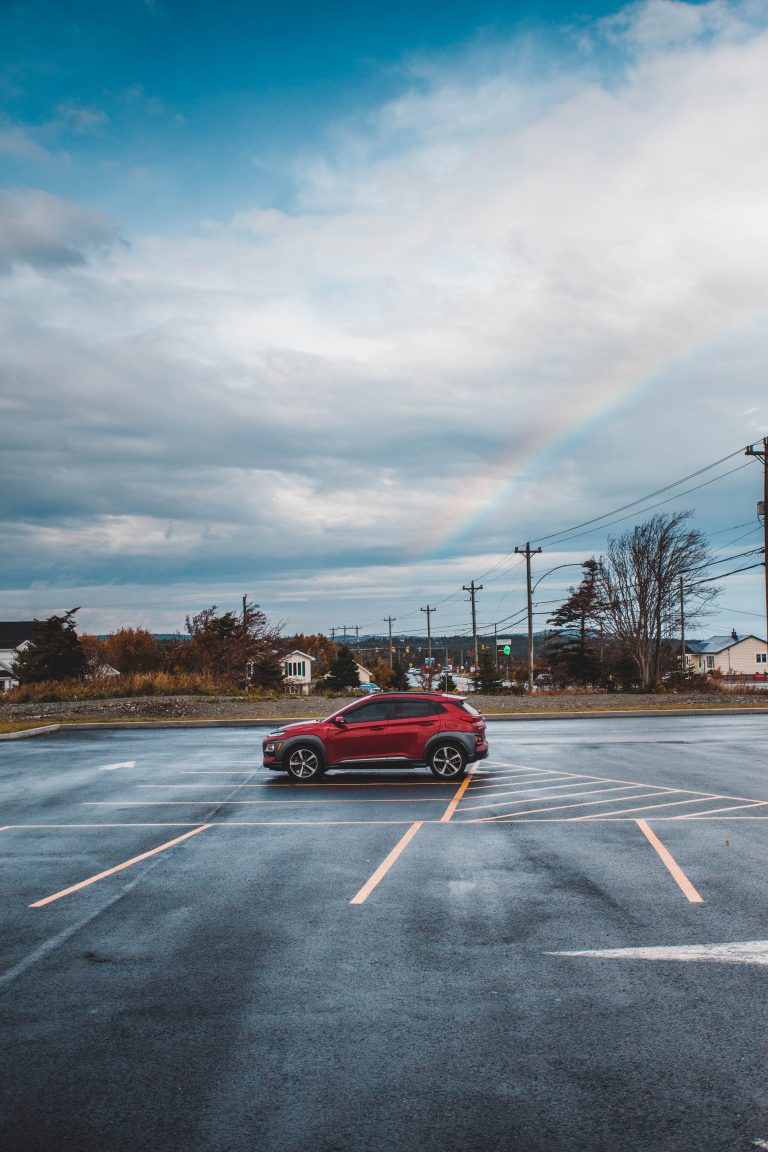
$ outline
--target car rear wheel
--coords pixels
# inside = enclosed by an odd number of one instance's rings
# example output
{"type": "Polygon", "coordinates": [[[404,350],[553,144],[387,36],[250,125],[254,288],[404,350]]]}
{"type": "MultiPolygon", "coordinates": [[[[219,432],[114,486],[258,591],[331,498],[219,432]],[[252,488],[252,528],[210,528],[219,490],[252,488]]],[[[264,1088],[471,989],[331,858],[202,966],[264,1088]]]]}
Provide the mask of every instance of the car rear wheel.
{"type": "Polygon", "coordinates": [[[428,762],[432,773],[440,779],[445,780],[460,779],[465,775],[467,759],[462,749],[456,744],[448,742],[442,742],[435,745],[430,752],[428,762]]]}
{"type": "Polygon", "coordinates": [[[316,749],[308,745],[300,745],[291,750],[287,762],[287,770],[291,777],[297,780],[306,782],[320,776],[323,770],[323,762],[316,749]]]}

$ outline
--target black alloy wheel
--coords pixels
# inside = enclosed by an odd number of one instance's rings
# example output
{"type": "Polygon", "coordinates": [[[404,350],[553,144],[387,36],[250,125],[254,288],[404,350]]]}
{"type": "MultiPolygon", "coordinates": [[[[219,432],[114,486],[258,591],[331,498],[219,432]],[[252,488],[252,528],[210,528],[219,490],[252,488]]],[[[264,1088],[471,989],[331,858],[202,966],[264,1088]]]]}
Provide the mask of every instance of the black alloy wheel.
{"type": "Polygon", "coordinates": [[[467,758],[460,746],[451,742],[440,742],[433,747],[429,754],[429,766],[433,774],[441,780],[453,780],[460,779],[465,775],[467,758]]]}
{"type": "Polygon", "coordinates": [[[322,774],[323,764],[320,755],[315,748],[309,745],[299,745],[291,750],[287,762],[287,770],[292,778],[299,781],[306,782],[316,778],[322,774]]]}

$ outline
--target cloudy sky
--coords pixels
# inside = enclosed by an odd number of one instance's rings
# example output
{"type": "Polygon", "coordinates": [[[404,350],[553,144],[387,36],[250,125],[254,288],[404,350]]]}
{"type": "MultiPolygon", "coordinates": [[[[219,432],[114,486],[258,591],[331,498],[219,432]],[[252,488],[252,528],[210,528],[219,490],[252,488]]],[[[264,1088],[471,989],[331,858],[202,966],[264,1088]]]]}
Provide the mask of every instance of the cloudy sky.
{"type": "MultiPolygon", "coordinates": [[[[525,604],[518,544],[542,543],[535,574],[584,559],[665,499],[662,512],[690,507],[729,571],[757,560],[727,558],[760,545],[761,468],[742,449],[768,433],[768,8],[764,0],[505,3],[501,0],[267,4],[257,0],[7,0],[0,8],[0,423],[3,453],[0,617],[29,618],[81,605],[80,628],[100,632],[131,624],[175,632],[189,613],[211,604],[234,609],[245,592],[290,631],[341,628],[424,630],[423,605],[438,604],[432,632],[470,628],[464,583],[483,582],[478,619],[503,633],[525,604]],[[724,463],[626,512],[610,513],[719,460],[724,463]]],[[[727,578],[719,614],[704,631],[765,632],[761,569],[727,578]]],[[[578,574],[577,568],[555,572],[538,589],[540,620],[578,574]]]]}

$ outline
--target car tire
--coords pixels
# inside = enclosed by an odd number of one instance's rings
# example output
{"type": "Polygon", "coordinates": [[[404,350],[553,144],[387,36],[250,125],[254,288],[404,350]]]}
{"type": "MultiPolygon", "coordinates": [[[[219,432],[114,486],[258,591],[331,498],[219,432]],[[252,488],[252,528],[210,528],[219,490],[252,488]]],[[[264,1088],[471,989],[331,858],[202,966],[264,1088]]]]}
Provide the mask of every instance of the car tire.
{"type": "Polygon", "coordinates": [[[467,762],[466,754],[457,743],[446,741],[441,741],[433,746],[429,753],[428,762],[430,769],[435,776],[442,780],[459,780],[465,775],[467,762]]]}
{"type": "Polygon", "coordinates": [[[324,766],[321,755],[317,749],[311,745],[298,745],[291,749],[286,762],[287,771],[292,778],[300,782],[307,782],[318,778],[324,772],[324,766]]]}

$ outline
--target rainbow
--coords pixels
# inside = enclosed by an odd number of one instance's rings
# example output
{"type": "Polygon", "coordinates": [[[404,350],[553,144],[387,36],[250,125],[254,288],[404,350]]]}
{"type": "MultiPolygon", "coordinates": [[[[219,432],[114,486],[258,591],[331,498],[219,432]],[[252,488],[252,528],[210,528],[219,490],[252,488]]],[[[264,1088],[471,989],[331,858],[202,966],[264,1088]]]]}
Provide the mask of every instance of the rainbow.
{"type": "MultiPolygon", "coordinates": [[[[633,402],[638,395],[655,390],[666,380],[671,370],[714,343],[711,330],[704,341],[698,333],[689,332],[672,354],[669,347],[650,348],[632,363],[606,370],[588,389],[584,388],[539,423],[527,437],[524,446],[502,452],[484,469],[475,473],[464,485],[459,496],[446,502],[444,515],[436,518],[422,530],[413,558],[420,560],[442,559],[473,548],[473,539],[482,523],[492,516],[507,518],[511,529],[519,530],[509,512],[510,502],[532,485],[545,466],[562,457],[568,449],[633,402]]],[[[532,523],[527,530],[532,539],[537,527],[532,523]]],[[[722,329],[715,335],[719,340],[724,334],[722,329]]]]}

